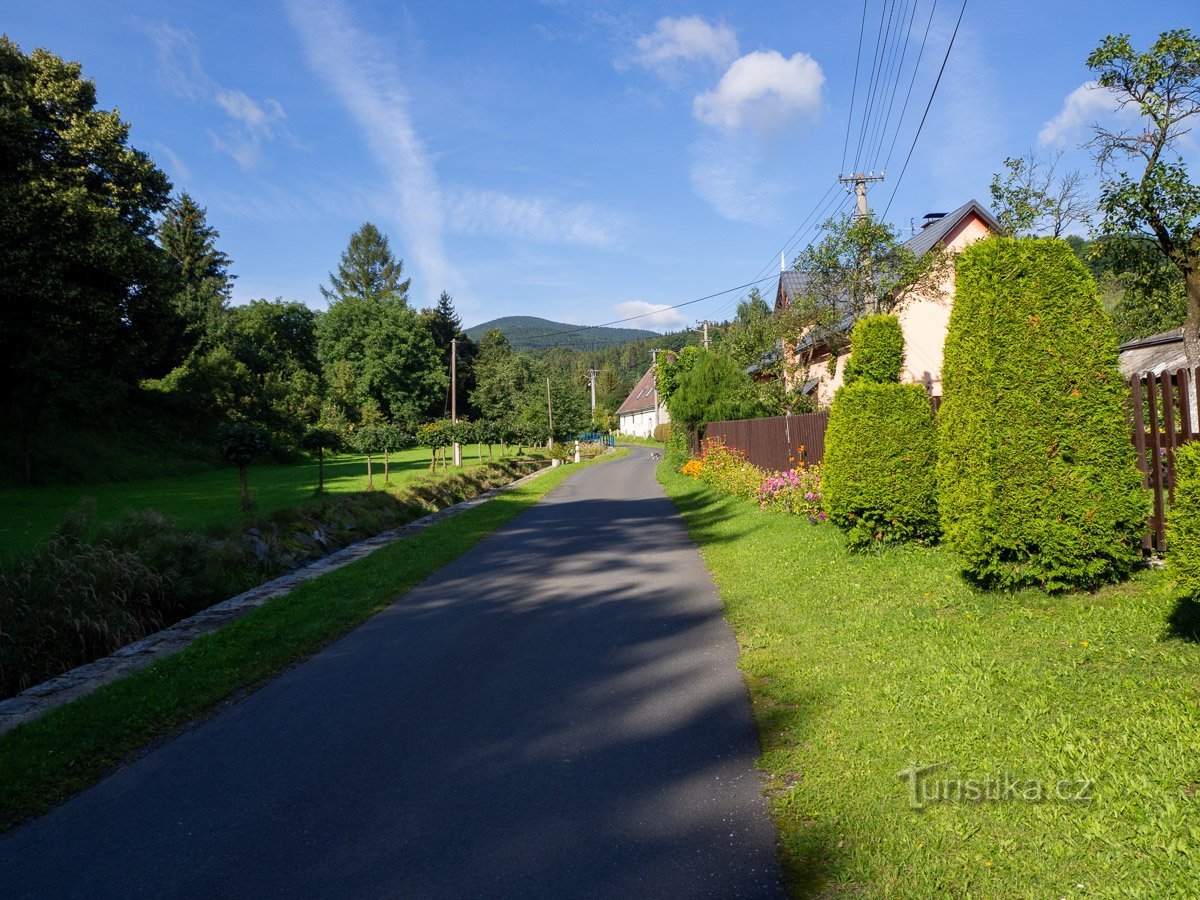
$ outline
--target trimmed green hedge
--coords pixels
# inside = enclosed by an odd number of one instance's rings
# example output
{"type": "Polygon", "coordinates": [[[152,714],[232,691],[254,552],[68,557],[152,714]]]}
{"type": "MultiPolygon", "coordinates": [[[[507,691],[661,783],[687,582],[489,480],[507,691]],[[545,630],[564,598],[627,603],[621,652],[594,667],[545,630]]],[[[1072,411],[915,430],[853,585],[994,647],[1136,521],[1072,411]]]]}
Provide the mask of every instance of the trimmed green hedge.
{"type": "Polygon", "coordinates": [[[1094,586],[1126,576],[1137,562],[1147,508],[1129,436],[1115,333],[1099,301],[1095,283],[1066,243],[1055,239],[1017,239],[993,237],[972,245],[958,257],[956,296],[946,343],[943,375],[944,402],[939,411],[939,505],[945,541],[961,556],[966,574],[984,586],[1005,588],[1039,584],[1049,590],[1094,586]]]}
{"type": "Polygon", "coordinates": [[[875,543],[936,539],[938,532],[936,480],[936,437],[931,405],[925,389],[922,385],[859,381],[841,388],[836,394],[825,437],[825,456],[822,466],[822,492],[829,519],[847,531],[851,546],[860,549],[875,543]]]}
{"type": "Polygon", "coordinates": [[[854,325],[851,335],[852,354],[844,370],[844,385],[850,385],[860,380],[877,383],[898,383],[904,360],[904,339],[900,323],[896,316],[879,314],[863,318],[854,325]]]}
{"type": "Polygon", "coordinates": [[[1176,475],[1175,499],[1167,520],[1167,561],[1168,569],[1178,588],[1192,598],[1200,597],[1200,444],[1190,443],[1175,451],[1176,475]]]}

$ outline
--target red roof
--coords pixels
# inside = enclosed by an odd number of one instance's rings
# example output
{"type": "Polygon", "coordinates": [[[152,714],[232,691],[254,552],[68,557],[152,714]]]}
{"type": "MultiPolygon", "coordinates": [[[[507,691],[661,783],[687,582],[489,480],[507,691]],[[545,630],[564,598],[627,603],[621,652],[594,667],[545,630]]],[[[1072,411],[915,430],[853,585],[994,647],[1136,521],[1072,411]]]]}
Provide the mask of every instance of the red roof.
{"type": "Polygon", "coordinates": [[[658,404],[655,377],[655,366],[652,365],[642,377],[626,399],[617,410],[617,415],[630,414],[656,408],[658,404]]]}

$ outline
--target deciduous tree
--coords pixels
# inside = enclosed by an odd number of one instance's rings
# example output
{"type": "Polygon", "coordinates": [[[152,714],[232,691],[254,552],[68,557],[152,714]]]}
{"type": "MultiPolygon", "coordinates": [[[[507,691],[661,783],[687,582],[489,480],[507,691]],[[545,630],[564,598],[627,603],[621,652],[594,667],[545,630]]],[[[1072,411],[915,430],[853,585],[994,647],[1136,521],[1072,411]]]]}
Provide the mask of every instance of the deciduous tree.
{"type": "Polygon", "coordinates": [[[146,373],[171,319],[162,256],[154,243],[155,217],[168,203],[170,183],[145,153],[128,146],[129,126],[116,112],[97,109],[95,84],[83,77],[81,67],[42,49],[27,54],[5,36],[0,39],[0,293],[0,408],[22,440],[25,476],[33,479],[29,437],[47,415],[86,412],[119,396],[146,373]]]}
{"type": "Polygon", "coordinates": [[[1138,125],[1121,131],[1097,126],[1092,144],[1105,179],[1101,192],[1102,230],[1110,235],[1143,234],[1153,239],[1166,259],[1182,273],[1187,306],[1184,343],[1190,365],[1200,365],[1200,185],[1192,181],[1180,151],[1182,138],[1188,131],[1192,119],[1200,114],[1200,38],[1186,28],[1165,32],[1144,52],[1135,51],[1127,34],[1108,35],[1088,58],[1087,65],[1096,72],[1099,86],[1114,92],[1121,107],[1137,109],[1142,118],[1138,125]],[[1119,166],[1133,161],[1139,170],[1130,175],[1119,166]]]}

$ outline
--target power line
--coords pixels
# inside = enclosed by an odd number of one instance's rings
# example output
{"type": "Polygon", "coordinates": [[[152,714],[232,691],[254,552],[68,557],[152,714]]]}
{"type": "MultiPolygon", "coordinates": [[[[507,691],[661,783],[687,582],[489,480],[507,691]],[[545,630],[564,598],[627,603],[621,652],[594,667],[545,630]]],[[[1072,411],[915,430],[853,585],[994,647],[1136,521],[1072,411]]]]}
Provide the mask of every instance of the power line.
{"type": "MultiPolygon", "coordinates": [[[[839,201],[839,196],[835,193],[818,213],[816,218],[808,228],[798,228],[781,251],[785,254],[790,252],[797,246],[804,235],[817,230],[813,234],[814,238],[823,231],[832,208],[836,207],[835,214],[852,202],[852,198],[843,196],[839,201]]],[[[734,297],[714,309],[710,314],[714,319],[724,314],[743,298],[734,297]]],[[[825,197],[831,192],[827,190],[825,197]]],[[[807,218],[813,217],[811,212],[807,218]]]]}
{"type": "Polygon", "coordinates": [[[933,0],[925,31],[913,70],[909,85],[900,115],[897,120],[896,127],[888,153],[883,166],[885,171],[889,164],[900,132],[902,128],[908,105],[927,43],[933,17],[936,10],[938,0],[933,0]]]}
{"type": "Polygon", "coordinates": [[[930,96],[900,174],[897,179],[887,205],[882,216],[886,217],[888,211],[906,171],[939,85],[965,11],[967,0],[963,0],[959,16],[950,40],[930,96]]]}
{"type": "MultiPolygon", "coordinates": [[[[861,118],[860,129],[854,162],[854,171],[859,170],[863,143],[874,102],[875,90],[877,82],[878,69],[881,63],[886,43],[884,35],[884,14],[887,8],[887,4],[881,4],[880,20],[877,32],[876,46],[872,60],[872,67],[866,104],[861,118]]],[[[890,32],[890,17],[887,24],[890,32]]],[[[891,0],[893,9],[895,0],[891,0]]]]}
{"type": "Polygon", "coordinates": [[[865,144],[860,144],[860,150],[864,151],[861,164],[866,165],[871,146],[880,123],[879,113],[883,105],[883,97],[886,93],[891,63],[895,56],[894,51],[896,43],[893,39],[893,19],[895,15],[896,1],[891,0],[889,7],[887,26],[884,36],[884,43],[880,55],[880,63],[876,85],[875,112],[873,120],[865,128],[866,139],[865,144]]]}
{"type": "Polygon", "coordinates": [[[860,31],[852,90],[851,105],[847,116],[841,168],[844,169],[848,147],[848,143],[853,117],[859,69],[867,8],[867,0],[863,0],[863,9],[860,24],[860,31]]]}
{"type": "MultiPolygon", "coordinates": [[[[805,228],[809,221],[837,186],[836,179],[830,185],[816,204],[789,238],[785,242],[778,252],[781,255],[786,253],[790,245],[805,228]]],[[[774,255],[771,260],[755,274],[754,278],[759,278],[774,265],[774,255]]]]}
{"type": "Polygon", "coordinates": [[[867,147],[872,169],[877,165],[882,151],[882,147],[891,118],[907,52],[911,39],[912,26],[919,0],[914,0],[910,7],[908,0],[904,0],[901,7],[900,22],[903,27],[904,38],[898,55],[894,52],[887,68],[886,81],[890,81],[891,87],[885,114],[877,129],[868,140],[867,147]],[[892,63],[896,64],[893,72],[892,63]],[[907,23],[905,21],[907,10],[907,23]],[[872,145],[875,149],[871,151],[872,145]]]}

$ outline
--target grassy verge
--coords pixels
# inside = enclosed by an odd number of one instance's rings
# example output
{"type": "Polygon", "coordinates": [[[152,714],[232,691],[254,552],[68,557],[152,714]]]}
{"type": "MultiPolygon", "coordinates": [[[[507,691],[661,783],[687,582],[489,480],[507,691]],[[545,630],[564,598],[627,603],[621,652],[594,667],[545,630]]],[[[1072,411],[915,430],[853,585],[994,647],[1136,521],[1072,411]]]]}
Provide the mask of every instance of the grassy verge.
{"type": "MultiPolygon", "coordinates": [[[[255,685],[324,646],[384,607],[532,505],[588,463],[559,467],[476,508],[436,524],[406,540],[383,548],[365,559],[305,583],[285,597],[272,601],[216,632],[201,638],[183,651],[0,737],[0,831],[38,813],[98,779],[124,756],[207,711],[236,691],[255,685]]],[[[617,458],[610,454],[592,462],[617,458]]]]}
{"type": "Polygon", "coordinates": [[[739,640],[760,731],[785,868],[794,893],[890,897],[1194,896],[1200,845],[1200,658],[1194,606],[1174,598],[1162,572],[1144,572],[1130,582],[1089,595],[987,594],[965,585],[950,554],[937,547],[852,555],[839,532],[721,496],[662,465],[659,476],[701,547],[739,640]],[[898,777],[912,765],[939,765],[917,780],[918,810],[913,808],[913,779],[898,777]],[[1091,779],[1082,799],[1072,798],[1091,779]]]}
{"type": "MultiPolygon", "coordinates": [[[[95,498],[98,522],[110,521],[126,509],[152,509],[167,514],[183,529],[204,529],[219,526],[234,527],[285,508],[301,505],[314,499],[318,465],[315,460],[294,463],[250,466],[248,478],[253,505],[251,512],[242,513],[236,469],[228,467],[181,475],[123,482],[38,487],[0,486],[0,555],[20,553],[49,536],[70,509],[86,497],[95,498]]],[[[417,448],[391,454],[388,486],[384,483],[382,457],[373,457],[373,479],[376,489],[401,487],[423,479],[441,477],[441,470],[429,476],[430,450],[417,448]]],[[[359,454],[328,455],[325,464],[325,489],[330,495],[366,491],[366,457],[359,454]]],[[[467,469],[481,464],[475,445],[464,445],[463,463],[467,469]]],[[[498,444],[492,451],[497,459],[502,456],[498,444]]],[[[483,464],[488,463],[488,448],[483,448],[483,464]]]]}

